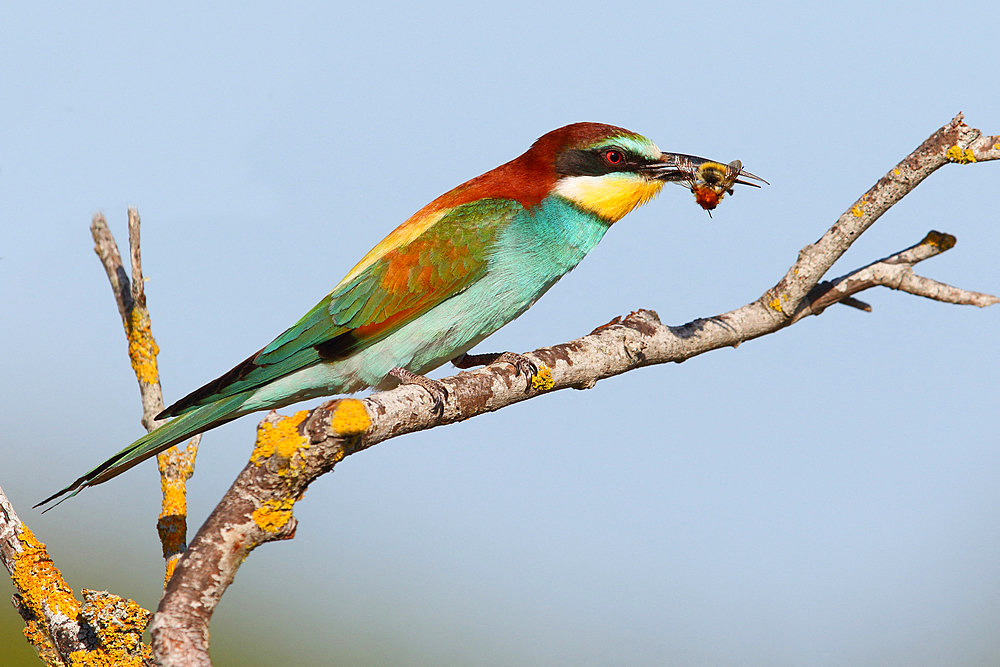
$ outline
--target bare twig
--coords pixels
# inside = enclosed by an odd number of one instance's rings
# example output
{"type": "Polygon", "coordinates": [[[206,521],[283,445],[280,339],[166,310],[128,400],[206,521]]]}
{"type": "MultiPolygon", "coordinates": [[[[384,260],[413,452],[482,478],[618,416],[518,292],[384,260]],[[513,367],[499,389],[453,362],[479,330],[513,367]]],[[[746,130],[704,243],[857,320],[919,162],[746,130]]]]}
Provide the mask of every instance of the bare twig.
{"type": "Polygon", "coordinates": [[[932,230],[918,243],[900,252],[875,262],[831,281],[825,281],[816,286],[808,295],[808,304],[798,310],[793,317],[792,323],[808,315],[817,315],[830,305],[852,299],[852,295],[875,286],[882,286],[947,303],[984,307],[1000,303],[998,297],[955,287],[915,274],[912,268],[916,263],[935,256],[954,247],[956,240],[954,236],[932,230]]]}
{"type": "Polygon", "coordinates": [[[865,307],[851,295],[875,285],[885,285],[943,301],[987,305],[997,298],[941,285],[912,274],[912,265],[951,247],[946,235],[932,233],[917,245],[820,287],[817,283],[846,249],[885,211],[939,167],[947,163],[1000,158],[1000,140],[964,126],[960,113],[896,166],[848,210],[816,243],[806,247],[784,277],[757,300],[730,312],[675,327],[662,325],[653,311],[641,310],[603,325],[587,336],[526,355],[541,367],[530,392],[525,394],[523,380],[509,364],[500,364],[444,379],[450,393],[442,416],[435,413],[428,391],[407,385],[363,399],[339,399],[286,418],[273,413],[259,425],[254,455],[199,531],[179,563],[151,624],[155,656],[165,665],[208,665],[208,628],[212,613],[243,560],[258,544],[294,536],[296,524],[292,509],[310,483],[349,455],[393,437],[467,419],[556,389],[593,387],[597,381],[643,366],[684,360],[717,348],[732,346],[774,332],[841,300],[865,307]]]}
{"type": "Polygon", "coordinates": [[[132,264],[132,281],[126,274],[116,242],[107,224],[103,214],[99,213],[94,216],[90,230],[95,243],[95,251],[101,260],[109,279],[127,337],[129,357],[138,381],[143,408],[142,423],[148,431],[158,426],[154,417],[164,409],[156,358],[159,350],[151,333],[141,266],[140,237],[140,221],[137,211],[131,207],[128,211],[130,246],[130,257],[132,264]]]}
{"type": "MultiPolygon", "coordinates": [[[[141,261],[140,236],[141,220],[135,208],[128,208],[128,219],[131,271],[131,285],[124,269],[117,245],[102,213],[95,215],[91,227],[97,253],[109,278],[126,334],[129,347],[129,356],[138,381],[143,409],[142,424],[149,432],[160,424],[155,418],[164,408],[157,364],[158,347],[151,333],[151,323],[147,307],[141,261]]],[[[183,450],[173,447],[157,456],[163,495],[162,507],[157,526],[165,561],[165,583],[171,576],[177,561],[186,548],[186,481],[192,476],[201,435],[193,438],[183,450]]]]}

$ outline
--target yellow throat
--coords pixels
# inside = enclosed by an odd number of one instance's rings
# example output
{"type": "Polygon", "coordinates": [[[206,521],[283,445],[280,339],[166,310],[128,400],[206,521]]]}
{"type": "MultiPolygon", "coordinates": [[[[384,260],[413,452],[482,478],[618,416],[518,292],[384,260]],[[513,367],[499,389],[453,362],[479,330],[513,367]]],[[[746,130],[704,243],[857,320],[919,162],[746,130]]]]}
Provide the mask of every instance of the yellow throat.
{"type": "Polygon", "coordinates": [[[616,222],[635,208],[648,202],[659,192],[663,185],[663,181],[648,179],[640,175],[623,173],[612,173],[600,176],[578,176],[564,177],[557,182],[555,192],[582,208],[592,212],[610,223],[616,222]]]}

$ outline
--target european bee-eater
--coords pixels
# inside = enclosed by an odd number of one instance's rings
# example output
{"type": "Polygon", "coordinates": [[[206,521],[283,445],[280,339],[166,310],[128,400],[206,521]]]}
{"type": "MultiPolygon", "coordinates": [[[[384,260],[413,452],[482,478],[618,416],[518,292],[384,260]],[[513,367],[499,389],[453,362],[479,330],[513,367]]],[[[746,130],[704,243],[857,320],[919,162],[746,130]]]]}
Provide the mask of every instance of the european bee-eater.
{"type": "MultiPolygon", "coordinates": [[[[697,157],[662,152],[651,140],[623,128],[594,123],[574,123],[543,135],[522,155],[449,191],[422,208],[375,246],[319,304],[273,341],[228,372],[169,406],[157,418],[175,418],[145,435],[40,504],[105,481],[189,437],[252,412],[278,408],[304,399],[353,392],[370,387],[385,389],[403,382],[417,382],[430,389],[440,410],[443,388],[422,375],[450,360],[458,359],[483,339],[523,313],[557,281],[579,263],[614,222],[655,196],[666,181],[685,182],[696,192],[714,187],[719,198],[735,183],[754,185],[738,177],[762,180],[742,170],[738,162],[722,165],[697,157]],[[724,176],[706,182],[703,174],[717,172],[724,176]]],[[[531,368],[525,359],[508,353],[500,357],[527,371],[529,387],[531,368]]]]}

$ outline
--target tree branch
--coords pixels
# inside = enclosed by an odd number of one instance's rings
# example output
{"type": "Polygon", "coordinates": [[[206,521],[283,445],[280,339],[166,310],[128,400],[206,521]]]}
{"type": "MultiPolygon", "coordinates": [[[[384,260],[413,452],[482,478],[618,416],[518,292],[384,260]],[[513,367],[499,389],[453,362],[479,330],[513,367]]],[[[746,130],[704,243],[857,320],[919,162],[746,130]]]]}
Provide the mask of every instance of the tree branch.
{"type": "Polygon", "coordinates": [[[450,391],[442,416],[435,416],[432,399],[424,389],[407,384],[363,399],[338,399],[285,418],[272,413],[259,425],[252,458],[198,532],[171,579],[151,624],[154,652],[163,665],[208,665],[208,626],[214,610],[241,563],[255,547],[266,542],[294,537],[296,525],[292,507],[313,480],[332,469],[342,458],[396,436],[468,419],[554,390],[591,388],[598,381],[642,366],[681,361],[717,348],[732,346],[777,331],[838,301],[864,308],[852,295],[879,284],[942,301],[983,306],[998,302],[996,297],[954,288],[913,274],[912,265],[954,246],[954,238],[933,231],[918,244],[820,286],[820,279],[860,235],[894,204],[937,169],[949,162],[966,163],[1000,158],[1000,140],[963,125],[961,113],[912,152],[850,207],[817,242],[805,247],[783,278],[756,300],[733,311],[674,327],[661,324],[655,312],[642,309],[615,320],[576,340],[528,353],[541,369],[529,393],[511,365],[502,363],[442,380],[450,391]]]}
{"type": "Polygon", "coordinates": [[[141,636],[150,614],[133,602],[102,591],[83,590],[84,604],[79,602],[48,554],[46,548],[20,520],[4,493],[0,488],[0,557],[18,591],[12,598],[13,605],[26,623],[25,636],[35,648],[41,660],[48,665],[93,664],[111,664],[135,667],[152,664],[151,649],[142,643],[141,636]]]}
{"type": "Polygon", "coordinates": [[[59,665],[66,662],[70,654],[76,651],[89,651],[96,647],[96,643],[77,620],[81,606],[48,555],[45,547],[21,521],[4,493],[0,488],[0,559],[9,573],[18,592],[11,601],[26,623],[25,635],[46,664],[59,665]]]}
{"type": "Polygon", "coordinates": [[[847,301],[852,295],[875,286],[882,286],[947,303],[985,307],[1000,302],[996,296],[957,288],[913,273],[913,266],[917,263],[951,249],[958,242],[954,236],[932,230],[918,243],[900,252],[875,262],[831,281],[824,281],[811,290],[807,296],[807,302],[792,318],[793,323],[806,316],[819,314],[830,305],[847,301]]]}
{"type": "MultiPolygon", "coordinates": [[[[131,272],[131,285],[124,269],[118,247],[103,215],[99,213],[94,216],[91,227],[96,252],[108,276],[126,334],[130,360],[138,382],[143,409],[142,424],[149,432],[161,424],[155,418],[164,408],[157,364],[158,347],[151,333],[151,324],[144,291],[144,278],[141,265],[140,232],[141,221],[136,208],[128,208],[128,220],[131,272]]],[[[192,476],[201,435],[196,435],[182,451],[175,446],[157,456],[158,467],[161,477],[162,507],[157,526],[165,561],[165,585],[172,575],[175,565],[186,547],[186,481],[192,476]]]]}

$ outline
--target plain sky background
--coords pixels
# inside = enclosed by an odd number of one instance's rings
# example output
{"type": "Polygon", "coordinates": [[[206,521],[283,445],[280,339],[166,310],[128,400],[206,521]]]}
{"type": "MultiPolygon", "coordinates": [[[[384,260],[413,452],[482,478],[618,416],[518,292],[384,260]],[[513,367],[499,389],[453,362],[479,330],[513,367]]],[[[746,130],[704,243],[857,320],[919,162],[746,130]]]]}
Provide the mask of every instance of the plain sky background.
{"type": "MultiPolygon", "coordinates": [[[[169,402],[227,370],[303,315],[377,240],[436,195],[523,152],[538,135],[569,122],[591,120],[621,125],[650,136],[662,149],[742,162],[773,185],[735,193],[709,219],[683,188],[667,187],[656,201],[617,223],[595,251],[524,316],[482,344],[479,351],[528,350],[574,338],[638,306],[655,309],[671,325],[714,315],[755,299],[869,186],[960,109],[971,125],[1000,134],[1000,8],[984,3],[663,3],[331,4],[175,3],[160,9],[121,4],[4,7],[0,37],[0,483],[76,588],[108,589],[155,608],[163,571],[154,527],[160,498],[155,466],[150,462],[41,516],[29,507],[140,435],[139,401],[116,308],[87,230],[93,212],[103,211],[123,244],[127,205],[137,205],[143,220],[143,259],[165,397],[169,402]]],[[[212,622],[214,642],[247,650],[261,664],[364,664],[983,665],[1000,663],[1000,458],[997,336],[1000,310],[956,307],[879,289],[862,295],[874,313],[838,307],[763,340],[601,382],[593,390],[559,392],[469,422],[391,441],[349,459],[315,484],[295,510],[301,523],[295,540],[260,548],[243,566],[212,622]]],[[[1000,164],[944,167],[880,220],[832,271],[835,276],[911,245],[932,228],[957,235],[957,248],[918,267],[923,274],[971,289],[1000,293],[1000,164]]],[[[197,527],[245,463],[258,419],[251,416],[206,435],[191,488],[191,526],[197,527]]]]}

